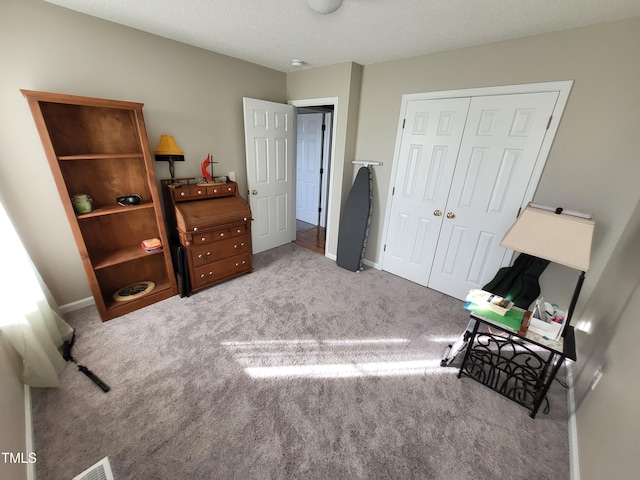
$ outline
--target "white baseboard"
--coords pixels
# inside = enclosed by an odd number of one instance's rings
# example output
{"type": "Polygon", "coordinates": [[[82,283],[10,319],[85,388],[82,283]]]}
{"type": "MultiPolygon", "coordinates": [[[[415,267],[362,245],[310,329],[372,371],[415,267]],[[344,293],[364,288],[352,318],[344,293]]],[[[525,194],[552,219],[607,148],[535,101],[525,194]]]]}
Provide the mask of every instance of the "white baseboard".
{"type": "MultiPolygon", "coordinates": [[[[34,447],[33,422],[32,415],[32,404],[31,400],[30,387],[25,384],[24,387],[24,399],[25,421],[25,431],[26,435],[25,448],[25,452],[29,455],[33,452],[35,452],[34,447]]],[[[27,480],[36,480],[35,467],[35,463],[27,463],[27,480]]]]}
{"type": "Polygon", "coordinates": [[[363,262],[365,265],[369,266],[378,270],[381,270],[381,266],[378,263],[370,261],[371,260],[364,259],[363,262]]]}
{"type": "MultiPolygon", "coordinates": [[[[370,261],[371,260],[363,259],[363,264],[381,271],[381,267],[378,263],[370,261]]],[[[325,257],[326,257],[334,261],[338,260],[337,259],[337,256],[333,254],[329,253],[325,253],[325,257]]]]}
{"type": "Polygon", "coordinates": [[[95,304],[95,301],[93,297],[89,297],[73,302],[59,306],[60,312],[64,314],[73,311],[78,310],[85,307],[90,306],[95,304]]]}
{"type": "Polygon", "coordinates": [[[579,455],[577,429],[575,409],[575,399],[573,385],[573,378],[572,367],[567,361],[566,365],[567,371],[567,382],[569,389],[567,399],[568,404],[567,407],[569,415],[568,422],[569,451],[570,473],[570,480],[580,480],[579,455]]]}

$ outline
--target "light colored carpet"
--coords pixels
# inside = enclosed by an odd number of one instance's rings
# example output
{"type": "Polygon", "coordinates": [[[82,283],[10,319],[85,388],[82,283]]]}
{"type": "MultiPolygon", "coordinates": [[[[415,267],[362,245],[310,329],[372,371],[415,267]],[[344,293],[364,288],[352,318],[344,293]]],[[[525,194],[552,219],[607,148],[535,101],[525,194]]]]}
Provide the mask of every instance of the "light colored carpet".
{"type": "Polygon", "coordinates": [[[566,392],[557,382],[550,391],[551,412],[531,419],[525,409],[468,378],[457,379],[457,369],[438,367],[444,348],[464,330],[469,320],[459,301],[373,268],[357,274],[341,269],[333,261],[292,244],[254,256],[255,272],[183,298],[176,297],[102,324],[93,306],[71,313],[67,320],[78,330],[73,355],[112,387],[106,395],[70,363],[61,376],[62,386],[55,389],[32,389],[37,479],[70,479],[103,457],[109,456],[116,479],[536,479],[569,479],[566,392]]]}

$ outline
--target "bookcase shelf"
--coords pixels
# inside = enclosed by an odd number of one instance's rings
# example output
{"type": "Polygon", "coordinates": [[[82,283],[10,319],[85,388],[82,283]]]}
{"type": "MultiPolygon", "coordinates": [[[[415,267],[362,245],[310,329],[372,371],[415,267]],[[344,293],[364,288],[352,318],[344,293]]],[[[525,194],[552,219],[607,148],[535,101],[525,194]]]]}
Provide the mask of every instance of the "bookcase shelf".
{"type": "Polygon", "coordinates": [[[128,262],[135,259],[154,255],[163,254],[162,250],[150,252],[146,251],[138,245],[126,248],[122,248],[115,251],[102,253],[95,256],[96,260],[92,262],[94,270],[98,270],[119,264],[128,262]]]}
{"type": "Polygon", "coordinates": [[[140,158],[144,158],[142,154],[138,153],[126,153],[124,154],[91,154],[69,155],[59,156],[57,160],[63,161],[86,160],[93,160],[116,159],[140,158]]]}
{"type": "Polygon", "coordinates": [[[154,203],[144,203],[137,205],[124,206],[118,205],[111,205],[102,207],[98,205],[96,209],[96,206],[94,202],[94,208],[91,212],[82,214],[77,214],[77,219],[80,220],[102,216],[118,214],[123,213],[123,214],[140,209],[151,209],[155,208],[154,203]]]}

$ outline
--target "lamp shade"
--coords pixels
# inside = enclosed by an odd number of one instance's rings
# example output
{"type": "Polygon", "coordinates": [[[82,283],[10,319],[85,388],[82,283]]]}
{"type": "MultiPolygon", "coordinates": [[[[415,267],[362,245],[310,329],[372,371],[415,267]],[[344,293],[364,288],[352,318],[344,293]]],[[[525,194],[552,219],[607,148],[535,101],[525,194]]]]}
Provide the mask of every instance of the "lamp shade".
{"type": "Polygon", "coordinates": [[[530,203],[520,215],[516,221],[506,233],[500,245],[503,247],[544,259],[580,270],[587,271],[590,264],[591,246],[595,223],[592,216],[573,212],[556,213],[556,209],[530,203]]]}
{"type": "Polygon", "coordinates": [[[184,154],[182,150],[178,147],[172,135],[161,135],[159,144],[155,151],[155,155],[156,161],[184,161],[184,154]]]}

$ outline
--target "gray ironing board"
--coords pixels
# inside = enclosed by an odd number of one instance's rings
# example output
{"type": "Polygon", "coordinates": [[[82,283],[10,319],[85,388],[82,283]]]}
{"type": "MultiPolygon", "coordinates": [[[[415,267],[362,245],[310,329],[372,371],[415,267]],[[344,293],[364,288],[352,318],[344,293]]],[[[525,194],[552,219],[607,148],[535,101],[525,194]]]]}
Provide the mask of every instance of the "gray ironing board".
{"type": "Polygon", "coordinates": [[[369,167],[365,166],[360,168],[347,199],[340,222],[338,235],[337,256],[336,264],[341,267],[354,272],[359,271],[362,267],[370,225],[372,208],[372,175],[369,167]]]}

